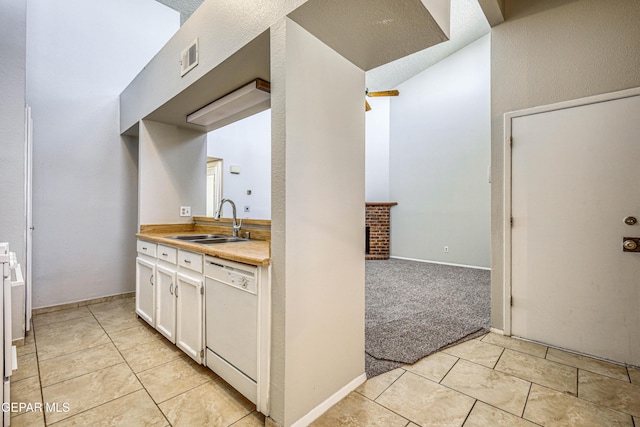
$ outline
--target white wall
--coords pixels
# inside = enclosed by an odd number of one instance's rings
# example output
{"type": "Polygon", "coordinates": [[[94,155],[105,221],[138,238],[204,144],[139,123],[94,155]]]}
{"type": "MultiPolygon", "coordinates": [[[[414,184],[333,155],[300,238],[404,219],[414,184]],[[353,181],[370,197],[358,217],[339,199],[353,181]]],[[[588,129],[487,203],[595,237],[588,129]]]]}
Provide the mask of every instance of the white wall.
{"type": "MultiPolygon", "coordinates": [[[[223,159],[222,183],[223,187],[223,197],[232,199],[237,207],[237,214],[238,218],[271,219],[271,110],[267,110],[213,131],[207,135],[207,156],[223,159]],[[241,167],[241,174],[231,174],[229,168],[233,164],[241,167]],[[250,206],[250,212],[245,214],[243,206],[250,206]],[[251,195],[247,195],[247,190],[251,190],[251,195]]],[[[223,217],[231,217],[231,207],[226,203],[223,208],[223,217]]]]}
{"type": "Polygon", "coordinates": [[[126,292],[134,290],[134,273],[137,191],[137,147],[133,142],[119,137],[119,95],[126,85],[179,27],[179,14],[152,0],[67,0],[63,3],[44,0],[28,0],[27,53],[27,98],[32,107],[34,123],[33,173],[33,202],[34,242],[33,277],[34,307],[48,306],[126,292]]]}
{"type": "Polygon", "coordinates": [[[273,291],[271,417],[288,427],[338,391],[364,374],[364,113],[363,102],[364,72],[336,53],[291,20],[286,19],[271,31],[272,75],[272,273],[273,291]],[[311,103],[308,90],[319,82],[331,90],[314,91],[311,103]]]}
{"type": "Polygon", "coordinates": [[[181,206],[190,206],[192,215],[199,213],[204,214],[206,202],[206,134],[170,125],[145,120],[140,123],[139,147],[138,200],[139,224],[189,223],[193,221],[192,217],[183,217],[179,215],[181,206]]]}
{"type": "Polygon", "coordinates": [[[598,0],[557,0],[542,2],[532,2],[525,0],[506,0],[505,5],[506,21],[492,29],[492,95],[492,230],[491,254],[492,264],[492,326],[501,329],[503,325],[503,194],[503,161],[504,113],[527,108],[640,86],[640,3],[636,0],[613,0],[605,2],[598,0]]]}
{"type": "Polygon", "coordinates": [[[387,97],[380,97],[378,98],[366,98],[373,109],[365,113],[366,127],[365,131],[366,139],[365,187],[365,200],[369,202],[389,201],[389,155],[390,121],[390,103],[391,99],[387,97]]]}
{"type": "Polygon", "coordinates": [[[19,263],[24,263],[26,222],[25,217],[25,190],[24,177],[25,155],[25,67],[26,55],[25,51],[26,41],[26,0],[0,0],[0,56],[3,60],[0,69],[0,134],[2,139],[0,151],[0,167],[2,191],[2,201],[0,205],[0,242],[9,242],[11,251],[16,252],[19,263]]]}
{"type": "Polygon", "coordinates": [[[488,181],[488,169],[490,162],[490,36],[487,35],[407,81],[399,86],[400,96],[391,100],[390,129],[390,199],[399,203],[391,211],[391,256],[483,267],[489,267],[490,237],[490,185],[488,181]],[[444,253],[444,246],[448,246],[450,252],[444,253]]]}

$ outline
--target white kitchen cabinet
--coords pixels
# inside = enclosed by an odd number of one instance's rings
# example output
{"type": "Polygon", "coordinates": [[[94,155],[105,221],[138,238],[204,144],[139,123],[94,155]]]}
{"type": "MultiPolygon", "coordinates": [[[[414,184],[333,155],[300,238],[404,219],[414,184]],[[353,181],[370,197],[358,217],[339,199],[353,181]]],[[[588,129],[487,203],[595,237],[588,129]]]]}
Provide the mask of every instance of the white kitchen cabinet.
{"type": "Polygon", "coordinates": [[[268,414],[270,374],[270,267],[258,267],[209,256],[205,258],[203,254],[176,248],[170,245],[159,244],[138,240],[137,245],[138,256],[136,262],[136,313],[199,364],[205,364],[256,405],[258,411],[268,414]]]}
{"type": "Polygon", "coordinates": [[[202,276],[180,272],[177,272],[177,279],[176,299],[177,305],[176,328],[176,345],[191,357],[198,363],[202,363],[204,354],[203,335],[203,289],[204,291],[202,276]]]}
{"type": "Polygon", "coordinates": [[[178,265],[183,269],[190,272],[195,273],[199,273],[198,276],[201,276],[203,271],[203,258],[202,254],[200,254],[182,250],[178,250],[178,265]]]}
{"type": "Polygon", "coordinates": [[[138,240],[137,243],[137,252],[138,252],[140,256],[146,256],[154,259],[156,258],[157,244],[148,242],[142,240],[138,240]]]}
{"type": "Polygon", "coordinates": [[[156,329],[170,341],[175,344],[176,342],[176,303],[175,290],[177,283],[177,272],[175,267],[166,266],[162,264],[157,264],[156,269],[156,329]]]}
{"type": "Polygon", "coordinates": [[[159,262],[164,263],[173,267],[177,264],[177,250],[175,247],[171,247],[159,244],[157,247],[157,258],[159,262]]]}
{"type": "Polygon", "coordinates": [[[161,245],[157,245],[156,288],[156,329],[169,340],[175,344],[176,340],[176,298],[175,290],[177,283],[177,249],[172,247],[161,245]]]}
{"type": "Polygon", "coordinates": [[[142,256],[136,257],[136,313],[153,327],[155,327],[155,307],[156,303],[155,286],[154,282],[155,278],[156,265],[153,259],[142,256]]]}

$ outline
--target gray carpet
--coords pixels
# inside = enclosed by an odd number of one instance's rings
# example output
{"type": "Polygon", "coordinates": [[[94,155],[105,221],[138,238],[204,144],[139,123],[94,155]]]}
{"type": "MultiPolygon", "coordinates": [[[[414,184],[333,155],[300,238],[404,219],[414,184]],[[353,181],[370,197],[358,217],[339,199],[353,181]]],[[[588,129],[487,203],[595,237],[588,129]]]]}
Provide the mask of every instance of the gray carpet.
{"type": "Polygon", "coordinates": [[[446,346],[475,337],[488,331],[490,324],[490,271],[484,270],[391,259],[383,261],[366,261],[366,302],[365,321],[366,373],[369,378],[409,363],[413,363],[423,357],[446,346]]]}

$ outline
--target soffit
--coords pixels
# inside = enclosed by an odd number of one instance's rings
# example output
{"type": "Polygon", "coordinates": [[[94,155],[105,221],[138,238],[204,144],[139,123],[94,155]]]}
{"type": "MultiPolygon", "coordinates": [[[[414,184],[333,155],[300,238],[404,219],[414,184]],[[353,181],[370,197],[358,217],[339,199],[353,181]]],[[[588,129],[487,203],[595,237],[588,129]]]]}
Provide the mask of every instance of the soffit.
{"type": "Polygon", "coordinates": [[[401,83],[407,80],[480,38],[489,33],[491,29],[482,8],[477,0],[451,0],[451,19],[450,40],[428,48],[371,70],[366,73],[366,85],[371,91],[388,90],[396,87],[401,83]]]}
{"type": "Polygon", "coordinates": [[[420,0],[309,0],[290,14],[288,16],[316,37],[360,68],[366,71],[447,40],[448,36],[420,0]]]}
{"type": "MultiPolygon", "coordinates": [[[[224,61],[146,117],[146,119],[205,132],[229,123],[218,123],[213,127],[206,128],[202,126],[190,124],[185,121],[187,115],[258,78],[270,82],[270,40],[269,31],[265,31],[230,57],[224,61]]],[[[252,111],[246,114],[259,112],[252,111]]]]}

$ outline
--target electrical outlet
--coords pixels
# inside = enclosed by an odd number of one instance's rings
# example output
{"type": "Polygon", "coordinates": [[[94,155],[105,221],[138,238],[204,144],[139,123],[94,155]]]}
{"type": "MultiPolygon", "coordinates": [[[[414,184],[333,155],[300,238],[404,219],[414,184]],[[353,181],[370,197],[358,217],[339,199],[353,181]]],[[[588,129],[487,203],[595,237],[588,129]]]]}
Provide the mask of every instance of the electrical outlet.
{"type": "Polygon", "coordinates": [[[180,216],[183,217],[187,217],[191,216],[191,207],[189,206],[181,206],[180,209],[180,216]]]}
{"type": "Polygon", "coordinates": [[[442,252],[447,253],[449,252],[449,248],[448,246],[444,246],[444,251],[442,252]]]}
{"type": "Polygon", "coordinates": [[[244,206],[244,212],[246,213],[250,212],[250,206],[244,206]]]}

